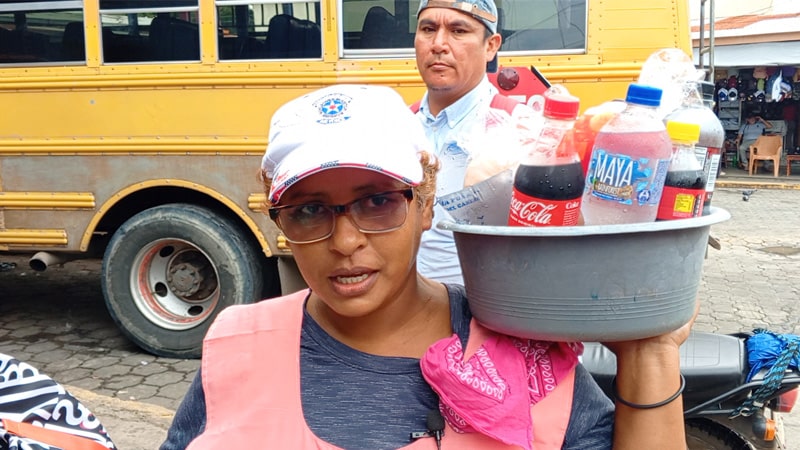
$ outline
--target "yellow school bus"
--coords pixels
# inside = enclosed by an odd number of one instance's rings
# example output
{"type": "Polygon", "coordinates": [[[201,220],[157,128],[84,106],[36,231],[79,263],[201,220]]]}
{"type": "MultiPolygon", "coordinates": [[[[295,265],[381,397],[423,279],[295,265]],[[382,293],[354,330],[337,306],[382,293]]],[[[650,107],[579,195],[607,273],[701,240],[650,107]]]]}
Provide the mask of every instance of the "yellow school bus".
{"type": "MultiPolygon", "coordinates": [[[[7,0],[0,3],[0,251],[31,254],[31,266],[38,269],[77,258],[103,258],[102,288],[109,312],[125,334],[145,350],[169,357],[198,357],[203,336],[214,316],[225,306],[274,296],[298,287],[298,275],[284,239],[260,210],[264,197],[256,176],[267,141],[269,118],[278,106],[308,90],[335,83],[367,83],[393,86],[412,104],[425,90],[415,67],[413,45],[418,0],[7,0]]],[[[653,50],[670,47],[691,52],[687,2],[660,0],[499,0],[499,31],[504,39],[498,63],[504,67],[534,67],[552,83],[563,83],[588,106],[621,97],[653,50]]],[[[520,86],[504,85],[512,95],[520,86]]]]}

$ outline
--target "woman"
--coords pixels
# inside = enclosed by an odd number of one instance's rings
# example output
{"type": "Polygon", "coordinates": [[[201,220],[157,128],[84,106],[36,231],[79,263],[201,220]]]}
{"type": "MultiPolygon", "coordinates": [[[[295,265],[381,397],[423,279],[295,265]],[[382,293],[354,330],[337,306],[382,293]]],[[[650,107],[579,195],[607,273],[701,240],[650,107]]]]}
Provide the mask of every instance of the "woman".
{"type": "Polygon", "coordinates": [[[581,344],[535,342],[494,334],[472,321],[462,286],[436,283],[416,273],[416,255],[422,233],[431,227],[437,164],[425,151],[427,145],[421,126],[398,94],[386,87],[341,85],[315,91],[283,106],[272,118],[269,146],[262,164],[270,215],[285,235],[309,289],[279,299],[229,308],[220,314],[205,340],[202,367],[177,413],[163,449],[191,448],[360,449],[559,449],[684,448],[678,347],[688,334],[689,326],[665,336],[613,345],[618,358],[618,395],[626,401],[615,410],[577,359],[581,344]]]}

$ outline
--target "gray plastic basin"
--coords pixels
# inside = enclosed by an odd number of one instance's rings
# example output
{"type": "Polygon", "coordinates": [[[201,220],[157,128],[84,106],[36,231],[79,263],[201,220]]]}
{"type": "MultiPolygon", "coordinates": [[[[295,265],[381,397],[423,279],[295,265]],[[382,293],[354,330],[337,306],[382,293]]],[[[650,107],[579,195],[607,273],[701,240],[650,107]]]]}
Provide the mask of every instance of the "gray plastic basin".
{"type": "Polygon", "coordinates": [[[727,210],[712,207],[709,214],[698,218],[637,224],[538,228],[462,224],[447,220],[439,222],[438,227],[454,233],[470,308],[475,318],[488,328],[507,334],[527,338],[558,341],[621,341],[655,336],[678,328],[692,317],[711,225],[730,219],[727,210]]]}

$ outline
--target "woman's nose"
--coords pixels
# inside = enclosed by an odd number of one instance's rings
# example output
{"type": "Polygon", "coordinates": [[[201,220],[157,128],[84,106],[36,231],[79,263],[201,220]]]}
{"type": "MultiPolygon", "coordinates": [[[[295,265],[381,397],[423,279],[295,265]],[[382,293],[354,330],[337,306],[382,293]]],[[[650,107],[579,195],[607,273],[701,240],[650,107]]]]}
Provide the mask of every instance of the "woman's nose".
{"type": "Polygon", "coordinates": [[[332,249],[344,255],[350,255],[365,244],[366,240],[366,233],[360,231],[358,227],[353,220],[350,214],[336,214],[334,221],[334,227],[331,235],[329,239],[330,245],[332,249]]]}

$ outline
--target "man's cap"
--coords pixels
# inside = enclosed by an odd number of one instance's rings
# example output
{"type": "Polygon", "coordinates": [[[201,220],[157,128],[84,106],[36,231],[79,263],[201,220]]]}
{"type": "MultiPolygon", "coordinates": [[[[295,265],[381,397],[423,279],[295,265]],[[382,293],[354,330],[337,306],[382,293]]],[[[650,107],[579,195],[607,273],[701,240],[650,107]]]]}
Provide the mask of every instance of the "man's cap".
{"type": "Polygon", "coordinates": [[[418,15],[423,9],[437,7],[455,9],[471,15],[476,19],[480,21],[493,33],[497,33],[497,21],[498,13],[497,8],[493,0],[467,0],[457,1],[435,0],[421,0],[418,11],[418,15]]]}
{"type": "Polygon", "coordinates": [[[429,147],[422,124],[397,92],[388,87],[361,85],[334,85],[311,92],[284,104],[273,114],[269,132],[269,144],[262,161],[262,170],[272,181],[269,197],[271,204],[277,204],[282,194],[293,184],[311,175],[333,168],[358,168],[382,173],[414,187],[422,181],[423,173],[419,154],[429,147]]]}

